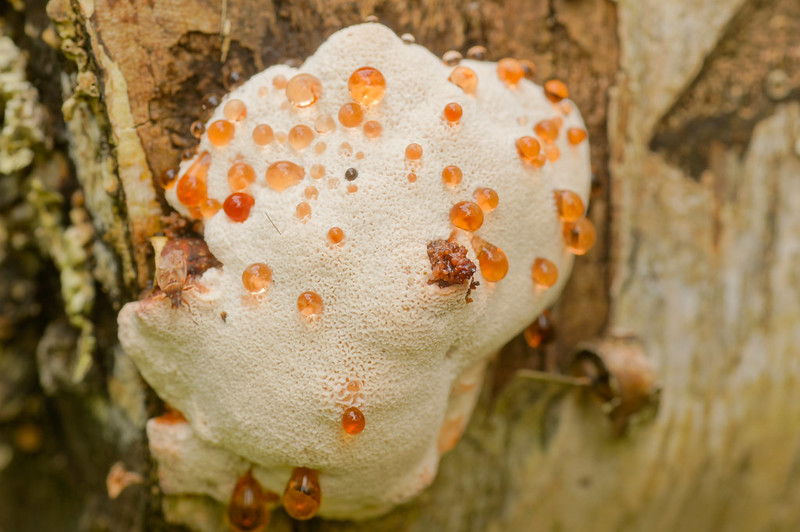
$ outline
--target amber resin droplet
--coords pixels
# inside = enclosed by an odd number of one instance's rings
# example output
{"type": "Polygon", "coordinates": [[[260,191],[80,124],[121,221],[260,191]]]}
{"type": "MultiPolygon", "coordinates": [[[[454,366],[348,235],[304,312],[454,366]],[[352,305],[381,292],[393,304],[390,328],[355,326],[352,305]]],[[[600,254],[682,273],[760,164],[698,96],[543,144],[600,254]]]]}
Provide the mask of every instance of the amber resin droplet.
{"type": "Polygon", "coordinates": [[[266,172],[266,180],[269,187],[277,191],[281,192],[286,189],[299,183],[304,178],[304,171],[303,167],[288,161],[277,161],[269,166],[266,172]]]}
{"type": "Polygon", "coordinates": [[[302,221],[306,221],[310,217],[311,213],[311,208],[308,203],[303,201],[297,204],[296,209],[295,216],[302,221]]]}
{"type": "Polygon", "coordinates": [[[198,139],[201,138],[205,130],[205,127],[202,121],[197,120],[193,122],[190,126],[190,132],[192,136],[198,139]]]}
{"type": "Polygon", "coordinates": [[[567,132],[567,137],[571,145],[577,145],[586,139],[587,135],[586,131],[580,128],[569,128],[567,132]]]}
{"type": "Polygon", "coordinates": [[[236,122],[245,118],[247,114],[247,109],[245,103],[238,99],[231,99],[223,106],[223,113],[226,119],[232,122],[236,122]]]}
{"type": "Polygon", "coordinates": [[[473,243],[473,247],[477,243],[479,244],[478,249],[480,250],[477,255],[481,272],[485,280],[489,282],[498,282],[504,278],[508,271],[508,262],[506,254],[499,248],[487,242],[476,239],[478,241],[473,243]]]}
{"type": "Polygon", "coordinates": [[[206,180],[211,161],[211,155],[207,152],[203,152],[178,181],[176,191],[177,199],[184,205],[188,207],[199,205],[207,196],[207,185],[206,180]]]}
{"type": "Polygon", "coordinates": [[[487,187],[475,189],[473,197],[484,213],[492,212],[497,206],[499,202],[499,197],[496,191],[487,187]]]}
{"type": "Polygon", "coordinates": [[[463,174],[460,168],[454,165],[449,165],[443,169],[442,174],[442,179],[445,184],[449,186],[454,187],[458,185],[462,181],[463,174]]]}
{"type": "Polygon", "coordinates": [[[446,105],[444,109],[444,116],[446,120],[452,124],[458,123],[462,115],[463,111],[461,105],[455,102],[451,102],[446,105]]]}
{"type": "Polygon", "coordinates": [[[345,432],[349,434],[354,435],[361,433],[365,427],[365,415],[357,408],[351,407],[344,411],[342,418],[342,426],[345,432]]]}
{"type": "Polygon", "coordinates": [[[556,330],[549,311],[545,310],[524,332],[524,337],[529,346],[533,348],[539,348],[552,342],[556,336],[556,330]]]}
{"type": "Polygon", "coordinates": [[[592,222],[585,218],[581,218],[573,222],[565,222],[563,225],[563,233],[565,244],[569,251],[576,255],[582,255],[588,252],[596,241],[596,232],[592,222]]]}
{"type": "Polygon", "coordinates": [[[245,475],[239,478],[234,488],[227,510],[228,521],[235,532],[264,532],[270,520],[270,513],[266,503],[266,497],[261,486],[253,476],[250,470],[245,475]]]}
{"type": "Polygon", "coordinates": [[[295,126],[289,131],[288,138],[289,145],[295,150],[299,151],[309,146],[314,138],[314,133],[310,127],[301,124],[295,126]]]}
{"type": "Polygon", "coordinates": [[[172,188],[175,184],[178,173],[178,168],[167,168],[159,177],[159,183],[163,189],[167,190],[172,188]]]}
{"type": "Polygon", "coordinates": [[[383,99],[386,89],[386,82],[384,77],[381,72],[372,67],[367,66],[360,68],[353,72],[348,81],[348,89],[353,100],[357,103],[363,105],[373,105],[378,103],[383,99]]]}
{"type": "Polygon", "coordinates": [[[545,95],[552,103],[557,103],[569,96],[568,86],[563,81],[556,79],[551,79],[544,84],[544,89],[545,95]]]}
{"type": "Polygon", "coordinates": [[[272,83],[273,83],[273,87],[278,90],[282,90],[286,87],[287,83],[287,79],[286,76],[282,75],[278,75],[273,78],[272,83]]]}
{"type": "Polygon", "coordinates": [[[307,107],[312,105],[318,100],[322,93],[322,84],[318,78],[308,73],[302,73],[296,75],[289,80],[285,88],[288,101],[293,105],[299,108],[307,107]]]}
{"type": "Polygon", "coordinates": [[[539,286],[544,288],[548,288],[554,285],[558,279],[558,268],[553,262],[545,258],[536,258],[532,267],[532,278],[534,283],[539,286]]]}
{"type": "Polygon", "coordinates": [[[560,219],[566,222],[572,222],[577,220],[584,215],[585,207],[582,199],[577,193],[567,190],[555,190],[554,194],[557,211],[560,219]]]}
{"type": "Polygon", "coordinates": [[[213,216],[222,208],[222,204],[218,200],[211,198],[207,198],[199,204],[199,210],[202,217],[207,219],[213,216]]]}
{"type": "Polygon", "coordinates": [[[372,139],[376,138],[380,136],[382,132],[382,126],[377,121],[371,120],[364,123],[363,129],[364,135],[368,138],[372,139]]]}
{"type": "Polygon", "coordinates": [[[463,66],[455,67],[447,79],[458,86],[466,93],[472,95],[476,92],[478,83],[478,78],[476,73],[471,68],[463,66]]]}
{"type": "Polygon", "coordinates": [[[504,82],[508,86],[513,87],[517,85],[520,80],[524,77],[524,69],[521,63],[517,59],[511,58],[503,58],[497,64],[497,74],[500,80],[504,82]]]}
{"type": "Polygon", "coordinates": [[[234,125],[230,122],[226,120],[217,120],[208,127],[207,134],[210,143],[216,147],[221,147],[225,146],[233,139],[235,131],[234,125]]]}
{"type": "Polygon", "coordinates": [[[484,218],[482,209],[476,203],[468,201],[463,201],[456,204],[452,207],[449,215],[452,224],[461,229],[472,232],[476,231],[482,226],[484,218]]]}
{"type": "Polygon", "coordinates": [[[313,200],[318,198],[318,189],[314,186],[308,185],[304,190],[304,197],[309,200],[313,200]]]}
{"type": "Polygon", "coordinates": [[[265,146],[271,143],[274,139],[274,134],[272,129],[270,125],[264,124],[260,124],[255,127],[252,134],[252,137],[255,144],[261,146],[265,146]]]}
{"type": "Polygon", "coordinates": [[[345,103],[340,109],[338,113],[339,122],[345,127],[349,128],[358,126],[363,121],[363,112],[361,106],[356,103],[345,103]]]}
{"type": "Polygon", "coordinates": [[[558,126],[553,120],[543,120],[534,125],[534,131],[538,137],[546,143],[552,143],[556,141],[558,136],[558,126]]]}
{"type": "Polygon", "coordinates": [[[313,518],[319,509],[322,496],[317,471],[312,469],[301,467],[297,467],[293,471],[291,476],[287,484],[282,500],[284,508],[289,516],[297,520],[307,520],[313,518]]]}
{"type": "Polygon", "coordinates": [[[228,173],[228,180],[231,190],[237,192],[245,189],[254,182],[256,177],[255,172],[251,166],[243,162],[239,162],[231,166],[228,173]]]}
{"type": "Polygon", "coordinates": [[[539,141],[532,137],[528,136],[524,136],[516,140],[516,146],[519,156],[525,161],[532,162],[540,152],[541,148],[539,141]]]}
{"type": "Polygon", "coordinates": [[[316,119],[315,124],[315,128],[317,132],[322,133],[326,133],[336,128],[335,121],[330,115],[326,114],[322,114],[316,119]]]}
{"type": "Polygon", "coordinates": [[[331,244],[335,245],[341,243],[345,237],[344,233],[342,229],[337,227],[332,227],[328,232],[328,238],[331,244]]]}
{"type": "Polygon", "coordinates": [[[488,56],[488,50],[483,46],[477,45],[470,47],[467,51],[466,56],[468,59],[482,61],[486,60],[488,56]]]}
{"type": "Polygon", "coordinates": [[[227,197],[223,204],[223,209],[230,219],[235,222],[244,222],[249,216],[250,211],[254,204],[254,197],[246,193],[236,192],[227,197]]]}
{"type": "Polygon", "coordinates": [[[411,143],[406,147],[405,151],[405,155],[406,159],[411,160],[418,160],[422,157],[423,153],[423,149],[420,145],[415,143],[411,143]]]}
{"type": "Polygon", "coordinates": [[[272,271],[265,263],[253,263],[246,267],[242,274],[242,282],[245,289],[252,294],[260,294],[266,292],[272,280],[272,271]]]}
{"type": "Polygon", "coordinates": [[[536,70],[535,64],[529,60],[520,60],[520,63],[523,69],[524,77],[529,80],[533,80],[536,70]]]}
{"type": "Polygon", "coordinates": [[[322,299],[316,292],[306,291],[299,295],[297,302],[298,309],[303,316],[309,318],[319,315],[323,309],[323,304],[322,299]]]}
{"type": "Polygon", "coordinates": [[[559,160],[560,156],[560,150],[557,145],[550,144],[545,147],[545,155],[548,161],[555,162],[559,160]]]}
{"type": "Polygon", "coordinates": [[[314,164],[310,169],[310,176],[314,179],[320,179],[324,177],[326,173],[325,166],[318,164],[314,164]]]}

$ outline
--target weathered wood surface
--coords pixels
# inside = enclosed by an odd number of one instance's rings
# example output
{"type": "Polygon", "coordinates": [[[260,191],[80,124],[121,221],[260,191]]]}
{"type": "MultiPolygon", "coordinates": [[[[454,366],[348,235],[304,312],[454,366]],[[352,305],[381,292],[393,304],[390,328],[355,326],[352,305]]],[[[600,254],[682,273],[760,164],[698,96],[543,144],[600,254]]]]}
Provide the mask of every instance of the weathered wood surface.
{"type": "MultiPolygon", "coordinates": [[[[166,210],[154,179],[194,143],[188,126],[203,115],[203,99],[274,62],[305,57],[331,32],[373,13],[399,33],[409,32],[436,53],[483,43],[495,59],[511,54],[535,60],[540,81],[554,75],[566,80],[588,123],[598,184],[590,212],[600,231],[598,246],[578,264],[557,311],[561,336],[547,352],[531,352],[519,338],[499,357],[467,434],[445,459],[434,485],[415,501],[378,520],[362,524],[315,522],[309,530],[793,530],[800,528],[800,37],[800,7],[795,0],[620,0],[472,2],[264,2],[253,0],[154,2],[146,0],[50,0],[45,18],[43,2],[14,2],[4,10],[4,31],[40,62],[27,68],[57,141],[30,140],[34,161],[9,173],[25,194],[15,202],[37,205],[29,226],[45,224],[35,237],[43,257],[51,255],[68,312],[36,310],[36,294],[7,299],[0,360],[13,374],[0,386],[0,504],[0,530],[155,529],[162,527],[154,484],[132,486],[113,502],[105,494],[104,477],[115,460],[153,479],[141,431],[146,412],[154,409],[129,361],[115,347],[113,310],[144,287],[151,274],[148,239],[166,210]],[[657,369],[662,399],[657,418],[616,439],[598,406],[567,387],[512,378],[515,368],[559,365],[576,341],[611,333],[635,334],[657,369]],[[86,240],[86,257],[57,251],[77,232],[86,240]],[[58,216],[57,198],[68,198],[79,183],[83,198],[72,197],[70,217],[58,216]],[[46,442],[26,450],[24,435],[37,427],[46,442]],[[76,346],[81,337],[97,345],[93,359],[76,346]],[[34,348],[42,390],[34,385],[34,348]],[[72,331],[83,322],[93,325],[82,336],[72,331]],[[44,191],[52,191],[56,207],[48,209],[44,191]],[[100,288],[86,296],[86,277],[100,288]],[[77,483],[62,503],[51,501],[77,483]],[[63,162],[65,152],[73,160],[73,175],[63,162]],[[52,48],[59,48],[70,61],[59,61],[52,48]]],[[[14,234],[12,209],[1,203],[0,236],[14,234]]],[[[275,512],[271,531],[294,528],[282,512],[275,512]]],[[[9,251],[0,256],[2,270],[21,256],[9,251]]],[[[25,98],[3,91],[3,104],[25,98]]],[[[215,520],[221,509],[200,503],[215,520]]],[[[3,238],[2,250],[11,250],[12,238],[3,238]]]]}

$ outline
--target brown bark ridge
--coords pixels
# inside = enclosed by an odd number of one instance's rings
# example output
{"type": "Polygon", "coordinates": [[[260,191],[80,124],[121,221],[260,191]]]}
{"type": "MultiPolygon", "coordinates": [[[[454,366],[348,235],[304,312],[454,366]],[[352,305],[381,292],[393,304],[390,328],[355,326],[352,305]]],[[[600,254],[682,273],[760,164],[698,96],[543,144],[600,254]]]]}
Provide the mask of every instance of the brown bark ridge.
{"type": "Polygon", "coordinates": [[[193,516],[210,531],[221,527],[223,507],[200,498],[161,498],[142,432],[145,419],[163,410],[117,345],[114,317],[121,304],[147,289],[153,274],[150,235],[173,228],[157,179],[196,143],[189,130],[231,86],[272,64],[306,58],[331,32],[372,15],[438,54],[484,44],[492,60],[511,55],[535,61],[539,83],[553,76],[566,81],[588,124],[596,182],[589,214],[599,229],[595,249],[579,260],[555,314],[560,335],[554,344],[533,351],[518,337],[494,361],[479,406],[460,444],[444,458],[434,484],[415,500],[378,519],[363,523],[313,521],[299,526],[276,510],[270,530],[753,530],[800,529],[800,199],[800,7],[795,0],[532,0],[323,2],[234,0],[13,0],[0,7],[0,299],[0,530],[177,530],[193,516]],[[661,406],[650,419],[627,416],[656,378],[661,406]]]}

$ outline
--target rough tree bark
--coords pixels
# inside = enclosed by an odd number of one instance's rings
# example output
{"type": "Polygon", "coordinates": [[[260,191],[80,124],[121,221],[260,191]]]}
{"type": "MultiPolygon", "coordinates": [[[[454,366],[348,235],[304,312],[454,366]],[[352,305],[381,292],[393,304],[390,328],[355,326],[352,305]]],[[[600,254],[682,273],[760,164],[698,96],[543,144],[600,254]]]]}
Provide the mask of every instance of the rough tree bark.
{"type": "Polygon", "coordinates": [[[532,350],[517,338],[495,363],[470,427],[457,448],[444,458],[436,483],[415,501],[368,523],[313,522],[298,526],[276,511],[271,530],[796,530],[800,528],[800,110],[800,5],[794,0],[573,0],[316,2],[240,0],[13,0],[0,7],[0,278],[0,530],[169,530],[143,434],[143,422],[161,407],[117,345],[114,317],[121,305],[144,289],[153,274],[148,239],[167,212],[156,178],[194,144],[188,125],[203,117],[209,97],[273,63],[306,57],[330,32],[374,14],[399,33],[409,32],[436,53],[483,43],[495,59],[509,55],[534,59],[539,79],[564,78],[588,123],[597,180],[589,213],[600,230],[596,249],[579,261],[556,313],[560,338],[545,350],[532,350]],[[657,415],[618,438],[597,403],[569,385],[521,378],[516,369],[563,370],[569,351],[583,339],[635,335],[657,372],[662,397],[657,415]],[[115,461],[146,479],[110,500],[105,479],[115,461]]]}

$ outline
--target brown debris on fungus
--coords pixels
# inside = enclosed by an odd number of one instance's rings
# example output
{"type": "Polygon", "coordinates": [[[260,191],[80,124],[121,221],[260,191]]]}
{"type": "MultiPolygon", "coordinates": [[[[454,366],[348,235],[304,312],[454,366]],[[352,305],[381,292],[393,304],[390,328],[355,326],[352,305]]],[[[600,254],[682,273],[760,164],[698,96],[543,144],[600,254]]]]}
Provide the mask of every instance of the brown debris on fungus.
{"type": "Polygon", "coordinates": [[[436,284],[441,288],[454,285],[469,284],[469,288],[466,301],[470,303],[469,292],[478,286],[472,279],[477,267],[467,256],[467,249],[463,246],[444,240],[433,240],[427,246],[428,257],[431,263],[432,278],[428,280],[428,284],[436,284]]]}

